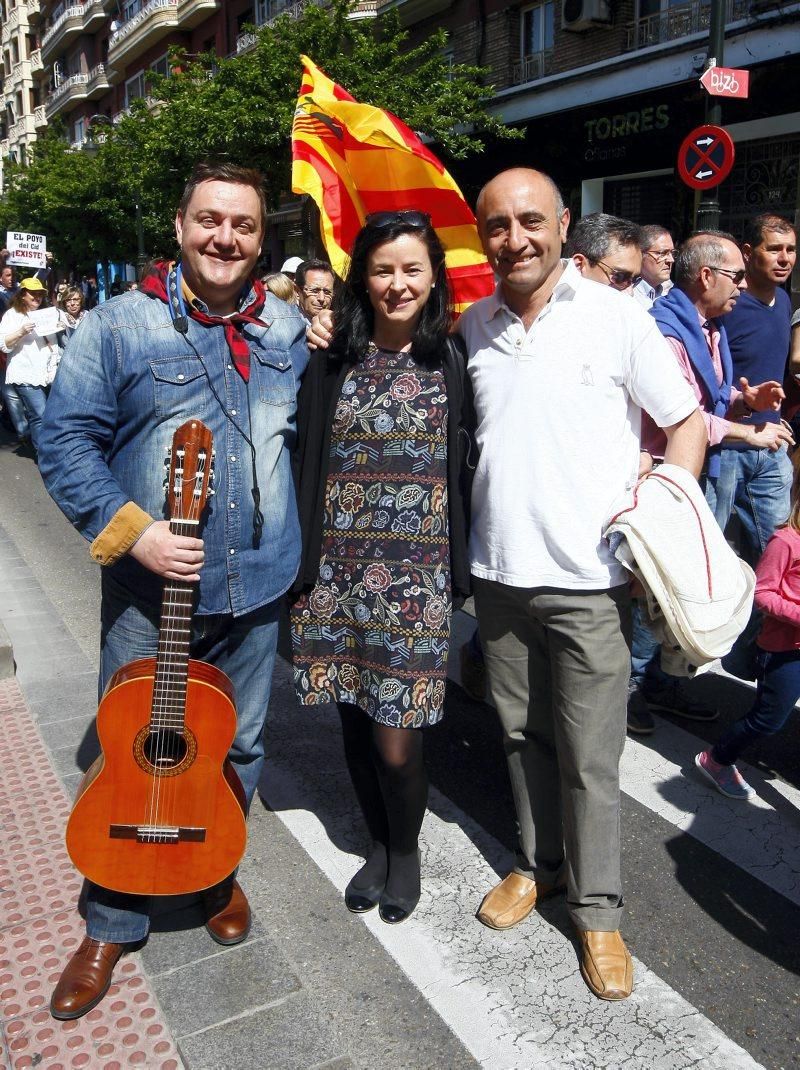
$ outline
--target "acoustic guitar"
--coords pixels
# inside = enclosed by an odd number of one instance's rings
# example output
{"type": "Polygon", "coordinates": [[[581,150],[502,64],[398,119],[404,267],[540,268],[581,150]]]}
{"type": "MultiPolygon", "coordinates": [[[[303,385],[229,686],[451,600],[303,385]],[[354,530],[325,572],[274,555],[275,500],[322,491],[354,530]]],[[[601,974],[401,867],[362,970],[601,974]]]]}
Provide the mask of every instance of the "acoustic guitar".
{"type": "MultiPolygon", "coordinates": [[[[246,846],[245,797],[239,778],[226,756],[236,733],[234,691],[230,679],[216,667],[189,657],[194,584],[167,580],[164,587],[157,656],[139,659],[120,668],[109,681],[97,712],[97,730],[102,752],[84,778],[67,825],[66,846],[76,868],[93,883],[118,892],[146,895],[179,895],[211,887],[234,872],[246,846]]],[[[170,530],[179,535],[196,537],[209,491],[212,456],[212,433],[198,419],[189,420],[174,433],[167,493],[170,530]]]]}

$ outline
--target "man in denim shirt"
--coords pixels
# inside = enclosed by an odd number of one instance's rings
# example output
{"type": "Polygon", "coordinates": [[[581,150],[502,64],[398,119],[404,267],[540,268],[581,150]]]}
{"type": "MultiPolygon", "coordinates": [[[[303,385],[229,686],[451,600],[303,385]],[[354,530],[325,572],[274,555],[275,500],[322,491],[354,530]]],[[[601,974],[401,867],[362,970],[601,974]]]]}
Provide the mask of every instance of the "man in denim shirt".
{"type": "MultiPolygon", "coordinates": [[[[87,314],[67,347],[48,404],[40,451],[40,469],[48,490],[75,527],[91,542],[91,555],[103,566],[100,694],[116,669],[134,659],[155,655],[163,582],[170,578],[199,584],[190,655],[216,665],[232,679],[237,698],[238,730],[230,754],[250,804],[263,766],[263,733],[277,643],[279,599],[294,579],[299,564],[300,538],[289,456],[295,437],[296,392],[308,359],[303,322],[296,309],[265,292],[253,275],[264,233],[266,210],[259,173],[229,164],[196,166],[175,217],[181,262],[157,265],[139,291],[130,292],[87,314]],[[215,494],[204,513],[203,540],[173,535],[165,518],[164,459],[176,428],[193,416],[211,428],[215,449],[215,494]]],[[[89,885],[86,938],[65,969],[51,1000],[51,1013],[62,1020],[80,1017],[100,1001],[110,985],[113,967],[127,947],[147,937],[150,901],[89,885]]],[[[226,946],[244,940],[250,927],[249,905],[238,883],[231,878],[204,895],[208,932],[226,946]]]]}

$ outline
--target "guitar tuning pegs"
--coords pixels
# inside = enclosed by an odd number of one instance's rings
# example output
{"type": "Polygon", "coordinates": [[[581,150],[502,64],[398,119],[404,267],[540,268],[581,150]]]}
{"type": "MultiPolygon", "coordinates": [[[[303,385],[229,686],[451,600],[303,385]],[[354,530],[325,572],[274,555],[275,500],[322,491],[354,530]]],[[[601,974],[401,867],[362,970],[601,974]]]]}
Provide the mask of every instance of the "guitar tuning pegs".
{"type": "Polygon", "coordinates": [[[163,464],[165,469],[169,469],[171,464],[171,460],[170,457],[165,457],[163,464]]]}
{"type": "Polygon", "coordinates": [[[207,496],[209,497],[213,497],[216,493],[215,489],[212,487],[210,485],[207,491],[207,496]]]}

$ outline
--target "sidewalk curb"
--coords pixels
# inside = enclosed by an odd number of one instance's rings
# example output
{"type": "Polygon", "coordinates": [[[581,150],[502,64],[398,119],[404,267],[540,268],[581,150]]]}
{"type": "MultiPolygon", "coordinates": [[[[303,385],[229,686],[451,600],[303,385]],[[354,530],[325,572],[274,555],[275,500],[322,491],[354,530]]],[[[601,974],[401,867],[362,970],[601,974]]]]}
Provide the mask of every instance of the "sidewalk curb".
{"type": "Polygon", "coordinates": [[[12,643],[1,621],[0,623],[0,680],[11,678],[15,677],[15,667],[12,643]]]}

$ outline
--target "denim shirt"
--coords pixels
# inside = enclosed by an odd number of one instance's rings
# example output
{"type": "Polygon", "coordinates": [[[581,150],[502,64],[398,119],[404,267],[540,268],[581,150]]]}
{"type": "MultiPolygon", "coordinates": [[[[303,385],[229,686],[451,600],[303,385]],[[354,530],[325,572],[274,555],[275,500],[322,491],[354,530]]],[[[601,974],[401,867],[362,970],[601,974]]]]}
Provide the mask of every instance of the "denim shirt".
{"type": "MultiPolygon", "coordinates": [[[[155,519],[166,519],[165,462],[175,429],[190,418],[200,418],[212,431],[214,447],[214,490],[201,520],[206,559],[200,573],[198,613],[242,615],[274,600],[289,588],[299,567],[300,534],[289,459],[296,437],[296,393],[308,360],[304,324],[297,310],[268,293],[262,316],[264,326],[245,324],[242,331],[251,348],[249,384],[236,372],[221,326],[205,326],[189,318],[188,337],[203,359],[198,359],[184,335],[174,329],[168,305],[135,290],[88,312],[68,343],[47,404],[39,450],[39,467],[48,491],[74,526],[89,540],[95,540],[123,505],[132,500],[155,519]],[[249,446],[236,423],[254,442],[264,526],[258,548],[253,547],[252,459],[249,446]]],[[[164,581],[126,554],[107,570],[135,599],[158,606],[164,581]]]]}

